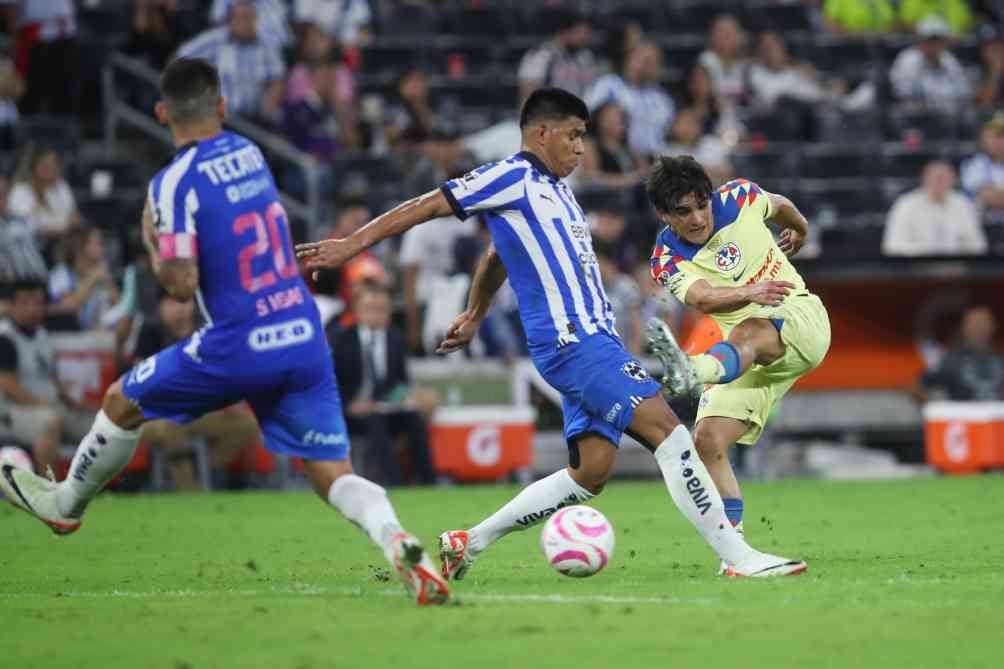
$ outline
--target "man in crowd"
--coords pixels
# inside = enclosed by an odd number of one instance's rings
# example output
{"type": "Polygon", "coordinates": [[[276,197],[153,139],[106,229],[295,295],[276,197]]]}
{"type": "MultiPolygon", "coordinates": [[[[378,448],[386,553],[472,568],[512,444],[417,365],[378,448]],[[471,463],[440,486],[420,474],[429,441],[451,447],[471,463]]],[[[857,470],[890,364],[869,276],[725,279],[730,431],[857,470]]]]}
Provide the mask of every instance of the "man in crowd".
{"type": "Polygon", "coordinates": [[[921,378],[919,395],[921,399],[927,399],[934,392],[939,392],[951,401],[998,401],[1004,398],[1004,356],[993,347],[997,324],[993,313],[987,306],[971,306],[963,315],[959,341],[957,345],[946,352],[937,368],[928,372],[921,378]]]}

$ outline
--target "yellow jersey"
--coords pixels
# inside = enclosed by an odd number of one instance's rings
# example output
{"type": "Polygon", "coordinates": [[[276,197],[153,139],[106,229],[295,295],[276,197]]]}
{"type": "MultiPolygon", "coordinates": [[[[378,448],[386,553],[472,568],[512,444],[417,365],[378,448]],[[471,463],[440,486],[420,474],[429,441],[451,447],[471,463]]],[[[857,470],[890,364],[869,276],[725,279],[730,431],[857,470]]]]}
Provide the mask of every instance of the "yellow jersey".
{"type": "MultiPolygon", "coordinates": [[[[778,246],[765,222],[774,214],[768,196],[758,185],[745,179],[736,179],[720,187],[710,195],[713,230],[710,239],[703,245],[692,244],[677,236],[668,226],[659,233],[651,260],[652,277],[683,303],[690,287],[697,281],[703,279],[713,287],[732,287],[772,280],[783,280],[795,284],[797,292],[805,290],[805,282],[778,246]]],[[[748,318],[755,317],[762,305],[750,304],[734,311],[710,314],[727,337],[732,328],[748,318]]]]}

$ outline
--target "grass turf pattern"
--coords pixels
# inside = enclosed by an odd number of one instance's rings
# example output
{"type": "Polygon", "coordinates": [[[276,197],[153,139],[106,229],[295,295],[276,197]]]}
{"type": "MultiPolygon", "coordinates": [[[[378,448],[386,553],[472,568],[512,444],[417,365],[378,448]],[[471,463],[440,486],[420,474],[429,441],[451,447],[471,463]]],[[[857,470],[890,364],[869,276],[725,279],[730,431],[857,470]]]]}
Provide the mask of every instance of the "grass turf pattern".
{"type": "MultiPolygon", "coordinates": [[[[807,576],[772,580],[732,580],[716,577],[717,559],[673,507],[661,483],[615,482],[595,501],[617,530],[617,547],[610,566],[595,578],[570,580],[551,571],[538,550],[539,527],[507,537],[481,557],[466,580],[454,585],[455,604],[440,608],[416,608],[365,536],[307,492],[158,496],[103,496],[94,502],[79,533],[60,539],[34,520],[6,505],[0,511],[0,626],[4,668],[74,668],[333,667],[683,667],[1004,667],[1004,575],[1004,477],[878,482],[789,481],[745,486],[747,538],[760,549],[809,560],[807,576]]],[[[507,500],[516,488],[488,486],[391,491],[403,523],[433,547],[439,531],[469,526],[507,500]]]]}

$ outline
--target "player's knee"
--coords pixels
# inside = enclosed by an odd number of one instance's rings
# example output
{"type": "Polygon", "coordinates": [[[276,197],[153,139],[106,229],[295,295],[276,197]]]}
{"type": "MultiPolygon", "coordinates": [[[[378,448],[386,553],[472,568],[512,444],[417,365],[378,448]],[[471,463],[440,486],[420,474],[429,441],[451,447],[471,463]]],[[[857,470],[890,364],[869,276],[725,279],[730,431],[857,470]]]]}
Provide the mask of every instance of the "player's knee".
{"type": "Polygon", "coordinates": [[[726,457],[729,445],[714,433],[714,431],[703,424],[699,423],[694,433],[694,443],[700,457],[705,463],[719,460],[726,457]]]}

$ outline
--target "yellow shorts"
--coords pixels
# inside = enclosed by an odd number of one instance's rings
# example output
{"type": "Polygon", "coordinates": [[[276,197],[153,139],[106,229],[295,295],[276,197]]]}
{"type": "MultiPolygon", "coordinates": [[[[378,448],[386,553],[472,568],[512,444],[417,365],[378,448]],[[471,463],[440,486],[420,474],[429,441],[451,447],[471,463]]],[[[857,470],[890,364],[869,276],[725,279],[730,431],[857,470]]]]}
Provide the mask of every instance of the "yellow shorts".
{"type": "Polygon", "coordinates": [[[707,417],[728,417],[743,421],[749,428],[737,443],[752,445],[759,439],[775,406],[796,381],[821,363],[830,345],[830,325],[826,309],[818,297],[807,292],[791,294],[779,307],[763,307],[750,317],[773,320],[787,349],[781,358],[766,366],[754,364],[745,374],[730,383],[710,386],[702,394],[697,415],[697,422],[707,417]]]}

